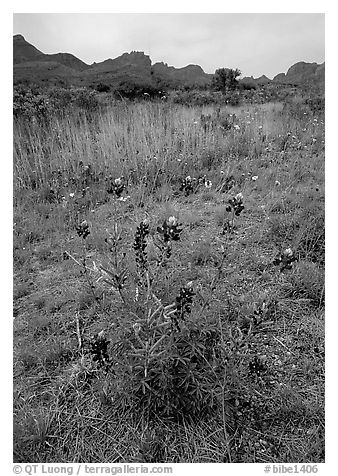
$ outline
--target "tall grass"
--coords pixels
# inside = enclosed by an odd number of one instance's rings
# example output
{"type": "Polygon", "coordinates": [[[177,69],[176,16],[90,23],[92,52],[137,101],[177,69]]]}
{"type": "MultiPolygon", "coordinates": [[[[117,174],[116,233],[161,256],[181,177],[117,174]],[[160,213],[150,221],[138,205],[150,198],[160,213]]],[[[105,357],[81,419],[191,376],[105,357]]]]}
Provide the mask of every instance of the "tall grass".
{"type": "MultiPolygon", "coordinates": [[[[261,108],[251,106],[236,109],[223,107],[218,115],[210,108],[195,108],[169,104],[147,103],[126,104],[118,103],[101,112],[87,113],[79,111],[61,117],[53,116],[40,122],[33,118],[29,121],[16,120],[14,124],[14,152],[15,188],[29,187],[33,179],[39,185],[46,183],[53,170],[61,169],[75,171],[79,161],[93,166],[96,171],[127,176],[133,171],[135,180],[139,182],[144,175],[149,176],[150,170],[155,176],[160,169],[164,180],[170,181],[173,176],[186,173],[187,175],[201,168],[211,169],[217,166],[225,167],[232,158],[260,157],[271,140],[278,143],[280,150],[285,150],[285,140],[290,142],[286,133],[299,134],[309,123],[308,115],[301,121],[290,114],[281,114],[281,104],[274,104],[261,108]],[[224,128],[223,124],[229,117],[233,118],[230,130],[224,128]],[[209,115],[209,121],[203,125],[201,119],[202,115],[209,115]]],[[[312,127],[301,134],[304,141],[315,132],[312,127]]]]}

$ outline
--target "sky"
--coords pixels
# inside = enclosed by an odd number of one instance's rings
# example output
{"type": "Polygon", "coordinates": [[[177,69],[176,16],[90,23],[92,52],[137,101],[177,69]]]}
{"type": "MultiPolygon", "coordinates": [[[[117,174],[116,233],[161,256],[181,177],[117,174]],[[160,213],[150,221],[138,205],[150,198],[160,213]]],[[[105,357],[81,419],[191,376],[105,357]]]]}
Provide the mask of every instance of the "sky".
{"type": "Polygon", "coordinates": [[[213,73],[218,67],[239,68],[244,75],[257,77],[264,74],[270,78],[281,72],[286,72],[289,67],[299,61],[322,63],[325,59],[325,15],[320,13],[149,13],[14,13],[13,18],[14,27],[13,34],[22,34],[27,41],[46,54],[65,52],[73,54],[88,64],[119,56],[125,52],[142,51],[149,55],[153,63],[162,61],[178,68],[191,64],[198,64],[208,73],[213,73]]]}

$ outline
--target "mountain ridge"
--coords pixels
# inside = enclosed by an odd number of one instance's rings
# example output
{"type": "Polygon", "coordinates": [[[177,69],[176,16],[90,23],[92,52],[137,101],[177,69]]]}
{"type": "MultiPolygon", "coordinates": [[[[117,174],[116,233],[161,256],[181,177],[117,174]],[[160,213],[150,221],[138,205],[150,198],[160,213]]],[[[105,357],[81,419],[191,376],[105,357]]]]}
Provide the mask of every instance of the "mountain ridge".
{"type": "MultiPolygon", "coordinates": [[[[43,82],[48,84],[93,85],[101,83],[105,83],[113,87],[121,83],[159,85],[166,87],[194,86],[203,87],[211,84],[213,74],[206,73],[200,65],[189,64],[179,69],[164,62],[157,62],[153,64],[150,57],[143,52],[133,51],[89,65],[70,53],[45,54],[25,40],[24,36],[16,33],[13,37],[13,55],[14,83],[23,82],[43,82]]],[[[325,80],[325,64],[309,63],[301,61],[291,66],[286,73],[278,73],[272,80],[263,75],[258,78],[246,77],[239,81],[259,86],[273,83],[297,85],[314,83],[324,88],[325,80]]]]}

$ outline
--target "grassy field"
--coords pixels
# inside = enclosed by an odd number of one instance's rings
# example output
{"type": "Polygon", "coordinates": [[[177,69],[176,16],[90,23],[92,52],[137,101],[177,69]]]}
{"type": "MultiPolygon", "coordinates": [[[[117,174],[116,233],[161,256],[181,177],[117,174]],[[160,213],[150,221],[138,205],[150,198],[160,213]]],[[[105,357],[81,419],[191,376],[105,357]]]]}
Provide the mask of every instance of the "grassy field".
{"type": "Polygon", "coordinates": [[[324,114],[301,101],[236,107],[202,108],[147,102],[113,104],[100,112],[86,113],[74,110],[70,115],[14,120],[14,456],[15,462],[324,462],[324,114]]]}

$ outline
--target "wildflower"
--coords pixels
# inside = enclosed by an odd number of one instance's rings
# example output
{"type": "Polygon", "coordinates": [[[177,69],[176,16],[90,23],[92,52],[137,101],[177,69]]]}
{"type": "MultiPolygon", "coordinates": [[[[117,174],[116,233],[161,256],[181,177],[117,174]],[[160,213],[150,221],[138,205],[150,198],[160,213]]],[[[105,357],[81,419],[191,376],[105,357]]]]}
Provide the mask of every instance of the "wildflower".
{"type": "Polygon", "coordinates": [[[190,281],[187,285],[181,288],[177,297],[176,298],[176,307],[175,312],[171,316],[172,322],[175,326],[178,331],[180,331],[179,320],[184,321],[186,314],[190,314],[191,312],[193,297],[196,294],[193,290],[193,283],[190,281]]]}
{"type": "Polygon", "coordinates": [[[149,233],[149,221],[146,219],[144,219],[137,228],[134,239],[133,247],[135,251],[135,254],[137,266],[140,273],[143,274],[146,270],[148,266],[147,254],[146,250],[147,244],[146,236],[147,237],[149,233]]]}
{"type": "Polygon", "coordinates": [[[235,126],[234,124],[234,129],[236,130],[240,130],[240,126],[236,124],[235,126]]]}
{"type": "Polygon", "coordinates": [[[291,248],[290,247],[286,249],[285,249],[283,253],[284,256],[289,257],[293,256],[293,252],[291,248]]]}
{"type": "Polygon", "coordinates": [[[120,177],[119,177],[110,182],[110,186],[107,190],[107,191],[109,194],[113,194],[114,193],[119,199],[122,194],[125,188],[125,184],[124,177],[122,176],[120,177]]]}
{"type": "Polygon", "coordinates": [[[297,260],[292,249],[290,247],[286,249],[274,259],[273,264],[276,266],[281,265],[281,269],[280,270],[281,272],[285,270],[286,269],[291,269],[292,267],[293,262],[297,260]]]}
{"type": "Polygon", "coordinates": [[[69,195],[72,199],[75,195],[75,193],[70,193],[69,195]]]}
{"type": "Polygon", "coordinates": [[[212,187],[212,182],[210,180],[206,180],[205,182],[205,186],[208,190],[209,189],[212,187]]]}
{"type": "Polygon", "coordinates": [[[267,369],[266,365],[262,359],[256,356],[249,362],[249,371],[251,374],[255,374],[259,376],[267,370],[267,369]]]}
{"type": "Polygon", "coordinates": [[[252,178],[252,181],[256,181],[258,178],[258,176],[252,176],[251,180],[252,178]]]}
{"type": "Polygon", "coordinates": [[[175,216],[170,216],[168,220],[169,225],[171,226],[175,226],[177,224],[177,220],[175,216]]]}
{"type": "Polygon", "coordinates": [[[141,329],[141,325],[138,323],[134,323],[133,326],[133,330],[134,328],[135,335],[138,335],[141,329]]]}
{"type": "Polygon", "coordinates": [[[243,199],[243,195],[241,192],[239,193],[235,196],[235,198],[238,203],[242,203],[243,199]]]}
{"type": "Polygon", "coordinates": [[[164,221],[162,227],[158,226],[157,228],[157,232],[161,235],[162,235],[164,243],[168,243],[171,241],[178,241],[180,238],[180,233],[182,232],[182,228],[177,228],[181,225],[178,222],[177,218],[173,216],[169,217],[168,221],[164,221]]]}
{"type": "Polygon", "coordinates": [[[193,192],[194,188],[193,183],[193,181],[196,181],[196,179],[192,179],[190,175],[183,180],[179,190],[181,191],[184,190],[186,196],[193,192]]]}
{"type": "Polygon", "coordinates": [[[91,350],[90,348],[91,353],[93,356],[93,361],[96,361],[101,366],[109,362],[108,347],[110,341],[106,339],[104,335],[104,331],[99,332],[97,335],[92,337],[90,345],[91,345],[91,350]]]}
{"type": "Polygon", "coordinates": [[[89,228],[89,226],[86,220],[84,220],[80,225],[76,227],[76,230],[79,237],[81,237],[82,236],[84,240],[90,233],[89,228]]]}
{"type": "Polygon", "coordinates": [[[129,198],[130,200],[130,196],[126,196],[128,197],[121,197],[117,199],[119,201],[126,202],[129,198]]]}
{"type": "Polygon", "coordinates": [[[243,197],[242,193],[238,193],[236,196],[231,199],[228,200],[228,204],[226,207],[226,211],[231,212],[238,217],[244,208],[243,201],[243,197]]]}

